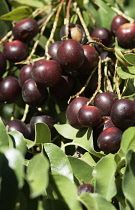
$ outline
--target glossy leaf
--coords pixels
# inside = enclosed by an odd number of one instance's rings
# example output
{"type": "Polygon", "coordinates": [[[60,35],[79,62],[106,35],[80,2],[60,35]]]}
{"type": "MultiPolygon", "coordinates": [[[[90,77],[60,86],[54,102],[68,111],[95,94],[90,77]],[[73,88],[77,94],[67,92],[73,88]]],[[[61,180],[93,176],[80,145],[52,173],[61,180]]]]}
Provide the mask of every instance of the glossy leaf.
{"type": "MultiPolygon", "coordinates": [[[[1,28],[0,33],[0,39],[4,37],[11,28],[12,27],[10,22],[4,21],[5,20],[0,20],[0,24],[1,28]]],[[[1,17],[4,13],[5,14],[9,12],[9,9],[5,0],[1,0],[0,3],[0,9],[1,7],[0,11],[0,15],[1,17]]]]}
{"type": "MultiPolygon", "coordinates": [[[[45,0],[44,3],[38,0],[28,0],[30,1],[22,0],[17,1],[19,0],[11,0],[11,2],[14,1],[12,2],[16,2],[21,5],[26,5],[32,7],[40,8],[43,7],[46,2],[45,0]]],[[[50,3],[52,2],[48,0],[47,4],[48,3],[50,3]]]]}
{"type": "Polygon", "coordinates": [[[124,57],[127,61],[129,63],[132,65],[135,65],[135,54],[133,53],[127,53],[129,54],[125,54],[124,57]]]}
{"type": "Polygon", "coordinates": [[[9,143],[9,147],[13,147],[20,151],[23,155],[25,155],[27,150],[25,138],[24,137],[20,132],[16,131],[12,131],[10,132],[9,133],[9,134],[11,138],[9,139],[11,139],[9,143]]]}
{"type": "Polygon", "coordinates": [[[122,138],[121,145],[119,153],[121,153],[122,151],[124,157],[128,151],[128,150],[133,149],[135,148],[135,128],[133,127],[131,127],[129,128],[123,133],[122,138]]]}
{"type": "Polygon", "coordinates": [[[49,127],[47,126],[48,125],[42,122],[37,122],[39,123],[35,123],[35,139],[34,141],[26,140],[27,142],[27,146],[29,150],[31,148],[35,145],[42,144],[51,142],[51,133],[49,127]]]}
{"type": "Polygon", "coordinates": [[[115,207],[103,197],[99,194],[95,193],[82,193],[79,198],[79,199],[85,206],[86,208],[87,206],[87,210],[109,210],[107,209],[111,210],[115,210],[115,207]]]}
{"type": "Polygon", "coordinates": [[[22,7],[19,7],[15,9],[10,12],[7,13],[1,16],[0,19],[6,20],[10,21],[8,20],[20,20],[30,16],[32,12],[32,9],[30,7],[24,6],[20,6],[22,7]]]}
{"type": "Polygon", "coordinates": [[[126,156],[126,167],[125,172],[123,176],[123,180],[122,185],[123,192],[126,198],[134,210],[135,204],[134,194],[135,184],[135,169],[134,165],[135,159],[135,151],[131,150],[130,149],[126,156]]]}
{"type": "Polygon", "coordinates": [[[54,126],[58,133],[64,137],[64,138],[71,139],[71,140],[74,139],[78,131],[79,130],[74,128],[68,124],[64,124],[60,125],[59,124],[55,124],[54,126]]]}
{"type": "Polygon", "coordinates": [[[53,189],[55,193],[54,196],[56,200],[58,199],[62,200],[66,203],[70,210],[75,210],[75,209],[79,210],[83,210],[82,209],[78,200],[77,199],[77,188],[75,184],[69,179],[65,176],[58,174],[53,173],[51,177],[51,183],[52,189],[53,189]]]}
{"type": "Polygon", "coordinates": [[[127,67],[123,66],[125,67],[118,67],[117,70],[119,77],[123,79],[130,79],[135,78],[135,75],[130,73],[129,69],[133,69],[133,67],[127,67]]]}
{"type": "Polygon", "coordinates": [[[9,166],[9,164],[8,160],[5,155],[5,154],[0,152],[0,181],[1,179],[0,186],[0,209],[15,209],[15,205],[18,192],[18,181],[13,169],[9,166]],[[7,201],[8,198],[8,203],[7,201]]]}
{"type": "Polygon", "coordinates": [[[76,136],[71,143],[64,144],[66,145],[64,146],[74,145],[79,146],[89,152],[95,156],[100,158],[101,157],[104,155],[100,153],[95,151],[94,149],[93,142],[92,129],[90,128],[86,129],[88,128],[84,129],[86,128],[79,130],[76,134],[76,136]]]}
{"type": "Polygon", "coordinates": [[[73,174],[71,166],[67,156],[64,153],[59,147],[54,144],[50,143],[46,143],[45,145],[44,143],[44,149],[49,159],[51,168],[51,171],[63,175],[67,177],[72,181],[73,181],[73,174]]]}
{"type": "Polygon", "coordinates": [[[46,189],[48,185],[48,176],[49,164],[47,158],[41,153],[36,155],[29,161],[29,164],[27,170],[27,179],[30,186],[31,192],[31,197],[34,198],[43,194],[44,194],[46,189]]]}
{"type": "Polygon", "coordinates": [[[6,158],[8,162],[8,166],[13,170],[15,175],[18,182],[18,186],[20,189],[23,185],[24,173],[24,164],[23,166],[24,159],[20,151],[17,150],[13,148],[1,148],[1,152],[5,155],[5,159],[6,158]]]}
{"type": "Polygon", "coordinates": [[[92,179],[93,178],[92,175],[93,168],[85,162],[83,160],[70,156],[68,158],[70,162],[73,172],[74,175],[79,181],[80,182],[83,184],[84,183],[90,182],[92,179]]]}
{"type": "Polygon", "coordinates": [[[9,144],[9,142],[10,138],[6,129],[6,127],[3,122],[1,118],[0,119],[0,147],[3,146],[8,146],[9,144]]]}
{"type": "Polygon", "coordinates": [[[95,181],[94,186],[95,192],[100,194],[101,195],[109,201],[111,201],[111,200],[116,194],[115,178],[116,166],[114,159],[114,155],[112,154],[108,154],[110,155],[107,155],[98,161],[98,162],[93,171],[94,183],[95,181]]]}

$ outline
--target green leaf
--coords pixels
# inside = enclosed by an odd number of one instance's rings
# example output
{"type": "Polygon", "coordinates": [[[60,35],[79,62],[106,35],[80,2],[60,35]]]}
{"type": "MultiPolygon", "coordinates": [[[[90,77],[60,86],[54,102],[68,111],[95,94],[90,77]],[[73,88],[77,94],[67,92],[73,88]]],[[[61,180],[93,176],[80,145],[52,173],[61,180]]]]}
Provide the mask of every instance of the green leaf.
{"type": "Polygon", "coordinates": [[[23,155],[25,155],[27,150],[25,138],[24,137],[20,132],[16,131],[12,131],[10,132],[9,133],[9,134],[11,138],[10,137],[11,140],[9,142],[9,147],[13,147],[20,151],[23,155]]]}
{"type": "Polygon", "coordinates": [[[126,156],[126,167],[125,172],[123,176],[123,180],[122,185],[123,192],[127,200],[130,204],[133,207],[130,209],[134,209],[135,205],[134,193],[135,185],[135,169],[134,165],[135,159],[135,151],[131,150],[130,149],[126,156]]]}
{"type": "Polygon", "coordinates": [[[64,124],[58,125],[60,124],[55,124],[54,126],[58,133],[64,137],[64,138],[71,139],[71,140],[74,139],[78,131],[79,130],[74,128],[70,125],[68,124],[64,124]]]}
{"type": "Polygon", "coordinates": [[[64,201],[60,200],[56,199],[58,200],[50,199],[44,199],[43,204],[43,210],[45,209],[46,210],[61,210],[59,209],[65,210],[69,210],[68,206],[67,205],[64,201]]]}
{"type": "Polygon", "coordinates": [[[95,183],[94,182],[94,186],[95,192],[99,193],[101,195],[109,201],[111,201],[111,200],[116,194],[115,178],[116,166],[114,159],[114,155],[112,154],[108,154],[110,155],[107,155],[98,161],[98,162],[93,171],[93,175],[95,183]]]}
{"type": "Polygon", "coordinates": [[[125,54],[124,57],[127,61],[129,63],[132,65],[135,65],[135,54],[133,53],[127,53],[129,54],[125,54]]]}
{"type": "Polygon", "coordinates": [[[91,156],[89,152],[85,152],[83,156],[80,158],[87,163],[91,166],[92,166],[92,167],[96,165],[96,163],[92,156],[91,156]]]}
{"type": "Polygon", "coordinates": [[[16,176],[16,178],[18,182],[18,186],[20,189],[23,185],[24,173],[24,167],[23,162],[24,164],[24,159],[20,151],[17,150],[13,148],[8,149],[6,148],[1,148],[1,152],[4,153],[5,156],[8,161],[8,165],[14,172],[16,176]]]}
{"type": "Polygon", "coordinates": [[[18,181],[15,174],[13,169],[11,169],[9,165],[8,160],[5,155],[5,154],[0,152],[0,209],[14,209],[15,207],[16,200],[18,192],[18,181]],[[7,201],[8,198],[8,203],[7,201]]]}
{"type": "MultiPolygon", "coordinates": [[[[0,20],[0,24],[1,28],[0,33],[0,40],[3,36],[7,35],[6,34],[10,29],[12,27],[10,22],[5,22],[7,21],[0,20]]],[[[0,16],[9,12],[9,9],[5,0],[1,0],[0,3],[0,9],[1,7],[0,12],[0,16]]]]}
{"type": "Polygon", "coordinates": [[[30,186],[31,192],[31,197],[34,198],[43,194],[44,194],[46,189],[48,185],[48,178],[49,164],[47,158],[41,153],[36,155],[29,161],[29,164],[27,170],[27,179],[30,186]]]}
{"type": "Polygon", "coordinates": [[[91,181],[93,177],[92,178],[92,174],[93,168],[88,164],[82,160],[71,156],[68,157],[68,158],[70,162],[73,172],[74,176],[80,181],[78,182],[86,183],[91,181]]]}
{"type": "MultiPolygon", "coordinates": [[[[47,1],[42,2],[38,0],[28,0],[30,1],[22,0],[10,0],[12,4],[15,4],[16,3],[20,5],[26,5],[31,7],[42,8],[45,4],[47,1]]],[[[47,2],[50,3],[51,3],[51,1],[47,2]]]]}
{"type": "Polygon", "coordinates": [[[115,210],[115,207],[103,197],[99,194],[95,193],[82,193],[79,198],[80,201],[84,204],[87,209],[88,210],[109,210],[107,209],[111,210],[115,210]]]}
{"type": "Polygon", "coordinates": [[[44,148],[47,155],[49,159],[51,167],[51,171],[53,172],[57,172],[59,174],[63,175],[67,177],[72,181],[73,181],[73,174],[71,166],[67,156],[64,153],[59,147],[52,143],[46,143],[45,145],[44,143],[44,148]]]}
{"type": "Polygon", "coordinates": [[[68,178],[62,175],[53,173],[51,177],[51,180],[50,180],[52,188],[53,189],[55,193],[54,194],[55,199],[58,200],[56,199],[62,200],[66,203],[70,210],[82,210],[82,209],[78,200],[77,199],[77,195],[78,197],[77,193],[78,193],[76,185],[68,178]]]}
{"type": "Polygon", "coordinates": [[[79,146],[81,147],[95,156],[100,158],[104,155],[100,153],[95,151],[94,149],[93,140],[92,129],[90,128],[86,129],[88,128],[84,129],[86,128],[79,130],[76,134],[76,136],[71,143],[68,143],[63,146],[65,147],[70,145],[74,145],[79,146]]]}
{"type": "Polygon", "coordinates": [[[8,146],[9,144],[10,137],[9,136],[7,130],[6,132],[6,127],[3,122],[1,118],[0,119],[0,147],[3,146],[8,146]]]}
{"type": "Polygon", "coordinates": [[[39,123],[35,123],[35,138],[34,142],[29,140],[25,140],[27,141],[27,146],[29,150],[31,148],[35,145],[42,144],[51,142],[51,133],[49,128],[48,125],[42,122],[37,122],[39,123]]]}
{"type": "Polygon", "coordinates": [[[122,153],[123,155],[124,156],[125,156],[127,152],[131,149],[134,149],[135,147],[135,129],[134,127],[130,127],[126,130],[125,130],[122,136],[122,139],[119,153],[117,154],[122,153]]]}
{"type": "Polygon", "coordinates": [[[20,20],[26,18],[30,16],[32,12],[32,9],[29,7],[25,6],[21,6],[13,10],[12,11],[5,14],[0,17],[0,19],[7,20],[20,20]]]}
{"type": "Polygon", "coordinates": [[[130,68],[132,72],[133,71],[133,67],[128,67],[130,66],[126,67],[119,67],[117,68],[117,72],[120,78],[121,76],[122,79],[126,79],[135,78],[135,75],[130,73],[130,68]]]}

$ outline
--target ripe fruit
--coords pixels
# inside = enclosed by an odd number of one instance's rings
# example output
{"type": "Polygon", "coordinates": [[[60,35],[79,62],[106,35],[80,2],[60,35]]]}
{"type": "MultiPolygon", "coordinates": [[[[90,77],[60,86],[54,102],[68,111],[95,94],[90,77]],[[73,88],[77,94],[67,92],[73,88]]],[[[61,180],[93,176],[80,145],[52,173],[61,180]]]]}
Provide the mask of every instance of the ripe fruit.
{"type": "Polygon", "coordinates": [[[91,72],[92,69],[98,65],[99,57],[98,59],[98,54],[96,50],[93,46],[85,45],[82,46],[82,47],[84,51],[84,62],[81,67],[80,70],[80,71],[84,73],[88,73],[91,72]]]}
{"type": "Polygon", "coordinates": [[[57,52],[59,48],[63,42],[64,41],[56,41],[50,45],[48,49],[48,52],[51,57],[52,60],[54,60],[58,61],[57,54],[57,52]]]}
{"type": "Polygon", "coordinates": [[[18,96],[19,96],[21,91],[18,81],[18,79],[14,77],[10,76],[7,77],[0,82],[0,101],[7,103],[11,103],[15,101],[18,96]]]}
{"type": "Polygon", "coordinates": [[[31,78],[33,77],[31,77],[31,73],[33,66],[30,64],[26,64],[28,65],[24,65],[21,69],[19,73],[18,80],[19,81],[19,85],[22,87],[25,82],[26,81],[31,78]]]}
{"type": "Polygon", "coordinates": [[[94,191],[94,187],[90,184],[81,184],[83,185],[79,185],[78,188],[78,195],[80,195],[85,192],[88,193],[93,193],[94,191]]]}
{"type": "Polygon", "coordinates": [[[96,38],[97,41],[101,41],[103,45],[108,46],[111,44],[112,37],[110,31],[107,29],[103,27],[98,27],[94,29],[91,34],[91,37],[96,38]]]}
{"type": "Polygon", "coordinates": [[[24,84],[22,87],[22,97],[25,103],[26,103],[33,107],[39,107],[43,105],[46,101],[48,97],[48,92],[45,86],[42,85],[37,83],[32,79],[28,79],[24,84]]]}
{"type": "Polygon", "coordinates": [[[3,52],[6,59],[13,62],[18,62],[23,60],[27,57],[28,53],[28,49],[26,44],[21,41],[17,40],[13,40],[15,41],[7,42],[4,46],[3,52]]]}
{"type": "Polygon", "coordinates": [[[76,98],[72,101],[70,103],[67,107],[66,112],[66,117],[69,123],[72,127],[77,128],[77,129],[82,128],[82,126],[79,121],[78,118],[78,113],[81,107],[87,104],[88,100],[88,98],[84,97],[79,97],[77,98],[76,98]]]}
{"type": "Polygon", "coordinates": [[[1,51],[0,53],[0,78],[6,71],[6,59],[3,53],[1,51]]]}
{"type": "Polygon", "coordinates": [[[66,76],[62,75],[58,83],[54,86],[49,88],[50,93],[53,97],[57,99],[61,99],[69,97],[74,87],[74,83],[75,83],[73,78],[70,76],[66,76]]]}
{"type": "Polygon", "coordinates": [[[34,63],[33,68],[31,74],[33,79],[37,82],[38,82],[42,83],[46,85],[46,87],[52,87],[57,84],[61,77],[62,71],[62,70],[58,62],[53,60],[50,60],[42,59],[34,63]]]}
{"type": "Polygon", "coordinates": [[[38,24],[37,23],[35,19],[31,18],[26,18],[24,19],[23,19],[17,23],[15,25],[12,30],[13,34],[15,40],[27,41],[31,41],[37,34],[39,30],[38,24]]]}
{"type": "MultiPolygon", "coordinates": [[[[68,38],[71,39],[75,40],[76,41],[82,43],[80,44],[84,44],[86,40],[86,35],[84,30],[82,26],[78,24],[69,23],[68,28],[68,38]]],[[[60,38],[64,38],[66,35],[66,25],[63,25],[60,31],[60,38]]]]}
{"type": "Polygon", "coordinates": [[[134,102],[128,99],[120,99],[116,101],[112,107],[111,114],[111,119],[115,126],[121,129],[122,130],[124,130],[131,126],[133,126],[135,122],[135,106],[134,102]]]}
{"type": "Polygon", "coordinates": [[[82,47],[77,41],[70,39],[65,41],[64,41],[60,47],[59,48],[57,53],[58,61],[64,70],[73,71],[80,68],[82,65],[84,61],[84,51],[82,47]]]}
{"type": "Polygon", "coordinates": [[[117,29],[116,34],[116,38],[117,36],[119,46],[120,46],[124,48],[133,48],[135,45],[135,23],[126,23],[122,25],[117,29]]]}
{"type": "Polygon", "coordinates": [[[102,116],[109,116],[111,112],[112,105],[118,100],[118,98],[117,94],[116,94],[113,92],[102,92],[104,93],[100,93],[95,97],[94,101],[94,105],[100,110],[102,116]]]}
{"type": "Polygon", "coordinates": [[[112,128],[108,128],[102,131],[97,140],[97,144],[101,151],[104,151],[105,153],[114,152],[118,152],[116,151],[120,148],[120,144],[122,136],[122,132],[119,128],[115,127],[110,127],[112,128]]]}
{"type": "Polygon", "coordinates": [[[29,138],[29,131],[27,127],[24,122],[20,121],[22,120],[15,119],[13,120],[12,120],[5,124],[8,126],[8,130],[9,132],[12,131],[18,131],[23,134],[23,135],[25,138],[29,138]]]}
{"type": "Polygon", "coordinates": [[[119,27],[121,25],[125,23],[129,23],[127,22],[129,21],[120,15],[116,15],[113,19],[111,23],[111,27],[110,28],[111,32],[115,35],[116,31],[119,27]]]}
{"type": "Polygon", "coordinates": [[[80,123],[83,127],[92,127],[96,126],[100,123],[101,119],[101,115],[99,109],[97,107],[93,106],[88,106],[86,105],[81,108],[80,109],[78,112],[78,119],[80,123]]]}

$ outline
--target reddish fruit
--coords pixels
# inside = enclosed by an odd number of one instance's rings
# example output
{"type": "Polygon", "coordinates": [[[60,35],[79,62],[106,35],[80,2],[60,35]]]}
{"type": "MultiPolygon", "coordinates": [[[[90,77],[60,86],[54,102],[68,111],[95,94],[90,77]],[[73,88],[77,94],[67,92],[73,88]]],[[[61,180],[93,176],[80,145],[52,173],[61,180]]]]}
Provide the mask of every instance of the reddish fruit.
{"type": "Polygon", "coordinates": [[[110,28],[111,32],[115,35],[116,31],[119,27],[120,26],[123,24],[130,22],[129,21],[120,15],[116,15],[113,19],[111,23],[111,27],[110,28]]]}

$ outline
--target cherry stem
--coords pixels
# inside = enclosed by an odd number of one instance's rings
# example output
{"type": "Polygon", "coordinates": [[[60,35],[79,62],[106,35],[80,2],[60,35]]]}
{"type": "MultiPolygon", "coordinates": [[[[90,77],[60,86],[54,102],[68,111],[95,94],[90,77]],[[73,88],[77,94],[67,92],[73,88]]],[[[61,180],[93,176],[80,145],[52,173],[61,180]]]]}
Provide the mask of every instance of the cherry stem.
{"type": "Polygon", "coordinates": [[[72,1],[73,0],[69,0],[68,3],[67,8],[65,21],[66,29],[66,34],[65,38],[68,39],[69,30],[69,26],[70,12],[70,8],[72,1]]]}
{"type": "Polygon", "coordinates": [[[26,103],[24,113],[22,118],[21,120],[23,123],[26,119],[27,115],[29,111],[29,105],[27,104],[26,103]]]}
{"type": "Polygon", "coordinates": [[[102,68],[101,67],[102,62],[100,57],[99,56],[98,69],[98,85],[96,90],[90,99],[87,103],[88,106],[93,100],[97,94],[99,91],[100,93],[101,83],[102,76],[101,72],[102,68]]]}
{"type": "Polygon", "coordinates": [[[79,7],[77,7],[77,3],[76,2],[72,5],[74,5],[74,8],[78,16],[83,27],[86,34],[86,36],[89,42],[92,42],[93,40],[90,35],[90,33],[86,25],[82,15],[79,7]]]}
{"type": "Polygon", "coordinates": [[[119,78],[117,72],[118,59],[117,59],[115,64],[115,68],[114,77],[116,90],[118,97],[118,99],[121,99],[121,96],[119,86],[119,78]]]}
{"type": "Polygon", "coordinates": [[[79,92],[72,96],[71,95],[68,101],[68,105],[70,103],[71,99],[76,98],[74,97],[79,97],[79,96],[83,91],[84,93],[84,91],[88,85],[90,80],[92,77],[97,68],[96,66],[92,71],[85,84],[80,90],[79,92]]]}
{"type": "Polygon", "coordinates": [[[54,42],[53,38],[54,36],[54,34],[56,30],[59,18],[60,12],[62,8],[63,4],[65,0],[61,0],[61,1],[58,7],[55,18],[52,29],[50,35],[50,36],[47,42],[46,41],[45,50],[45,55],[48,57],[45,59],[49,59],[50,57],[50,55],[48,53],[48,47],[50,43],[50,42],[54,42]]]}

